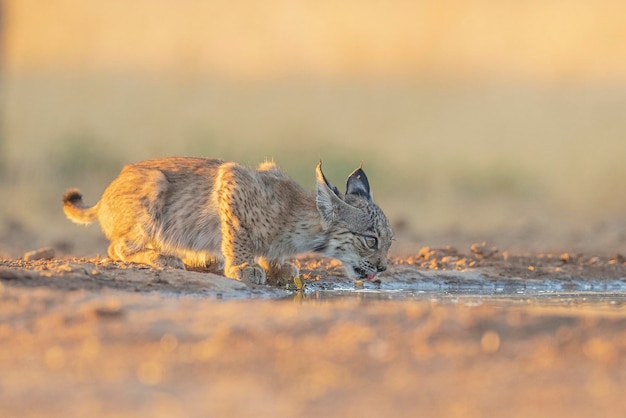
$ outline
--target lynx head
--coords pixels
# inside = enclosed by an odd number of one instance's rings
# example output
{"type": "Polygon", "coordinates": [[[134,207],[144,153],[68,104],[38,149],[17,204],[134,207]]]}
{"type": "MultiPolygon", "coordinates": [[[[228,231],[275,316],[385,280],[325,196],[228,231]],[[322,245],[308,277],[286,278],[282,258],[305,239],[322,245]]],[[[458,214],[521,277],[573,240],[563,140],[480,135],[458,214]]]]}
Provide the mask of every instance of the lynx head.
{"type": "Polygon", "coordinates": [[[348,177],[345,196],[341,194],[338,189],[329,182],[323,174],[320,161],[316,169],[317,181],[317,196],[316,203],[328,240],[320,250],[323,254],[338,259],[343,263],[348,275],[353,278],[372,279],[387,268],[387,254],[394,237],[387,218],[380,208],[374,202],[368,180],[361,166],[348,177]]]}

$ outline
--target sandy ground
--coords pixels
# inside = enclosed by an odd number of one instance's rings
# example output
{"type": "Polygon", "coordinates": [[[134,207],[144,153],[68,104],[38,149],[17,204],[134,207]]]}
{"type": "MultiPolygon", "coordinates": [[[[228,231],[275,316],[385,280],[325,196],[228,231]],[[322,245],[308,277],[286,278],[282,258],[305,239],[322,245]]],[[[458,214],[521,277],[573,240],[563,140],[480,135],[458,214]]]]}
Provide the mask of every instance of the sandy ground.
{"type": "Polygon", "coordinates": [[[2,417],[144,417],[255,416],[259,417],[502,416],[625,416],[623,389],[626,383],[626,267],[623,257],[561,253],[555,254],[514,255],[487,245],[461,249],[423,249],[395,259],[379,283],[346,280],[338,263],[314,257],[300,258],[305,291],[288,290],[285,286],[250,286],[209,273],[154,269],[93,258],[58,256],[48,260],[4,259],[0,261],[0,407],[2,417]],[[544,294],[548,280],[552,289],[564,291],[544,294]]]}

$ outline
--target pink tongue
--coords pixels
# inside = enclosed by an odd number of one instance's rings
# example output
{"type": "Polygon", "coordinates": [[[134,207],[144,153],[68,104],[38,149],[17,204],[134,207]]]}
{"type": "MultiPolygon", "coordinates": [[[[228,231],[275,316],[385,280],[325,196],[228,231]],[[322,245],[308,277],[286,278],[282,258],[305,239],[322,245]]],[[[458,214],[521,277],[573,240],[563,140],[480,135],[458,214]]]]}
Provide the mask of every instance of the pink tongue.
{"type": "Polygon", "coordinates": [[[367,277],[368,280],[373,280],[375,276],[375,274],[368,274],[367,277]]]}

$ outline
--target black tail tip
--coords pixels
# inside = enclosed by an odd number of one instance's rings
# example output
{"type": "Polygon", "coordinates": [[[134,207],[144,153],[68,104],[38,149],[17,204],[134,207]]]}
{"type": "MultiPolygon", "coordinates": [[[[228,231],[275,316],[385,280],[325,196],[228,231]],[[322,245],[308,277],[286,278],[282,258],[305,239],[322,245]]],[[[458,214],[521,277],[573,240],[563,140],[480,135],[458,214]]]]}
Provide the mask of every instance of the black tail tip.
{"type": "Polygon", "coordinates": [[[82,195],[79,191],[78,189],[70,189],[64,194],[63,199],[63,203],[67,203],[74,204],[79,202],[82,201],[82,195]]]}

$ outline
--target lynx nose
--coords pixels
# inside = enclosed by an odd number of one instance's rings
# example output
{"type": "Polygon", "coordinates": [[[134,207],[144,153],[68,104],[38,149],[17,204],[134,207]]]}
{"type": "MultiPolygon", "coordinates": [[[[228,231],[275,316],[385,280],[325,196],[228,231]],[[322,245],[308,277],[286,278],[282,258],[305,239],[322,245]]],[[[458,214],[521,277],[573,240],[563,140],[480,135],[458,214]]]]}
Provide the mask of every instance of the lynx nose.
{"type": "Polygon", "coordinates": [[[380,265],[377,267],[377,271],[380,273],[386,271],[387,267],[386,265],[380,265]]]}

